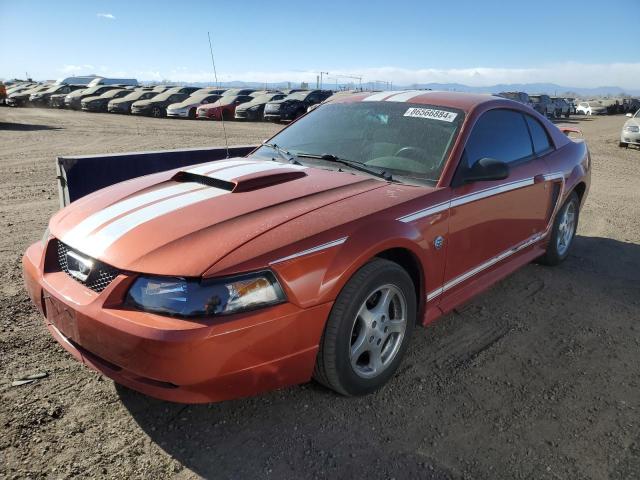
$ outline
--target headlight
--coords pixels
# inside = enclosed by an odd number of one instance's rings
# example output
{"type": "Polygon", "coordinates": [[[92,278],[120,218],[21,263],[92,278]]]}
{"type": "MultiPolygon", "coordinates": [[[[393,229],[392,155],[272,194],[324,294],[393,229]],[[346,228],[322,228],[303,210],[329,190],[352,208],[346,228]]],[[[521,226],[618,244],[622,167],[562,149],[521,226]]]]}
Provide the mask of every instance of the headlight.
{"type": "Polygon", "coordinates": [[[260,105],[255,105],[257,106],[253,106],[245,109],[248,111],[250,111],[254,112],[260,109],[260,105]]]}
{"type": "Polygon", "coordinates": [[[206,280],[164,277],[141,276],[134,283],[128,292],[125,304],[136,309],[172,316],[185,317],[220,316],[250,310],[283,302],[286,298],[282,289],[273,273],[268,271],[212,280],[206,280]]]}
{"type": "Polygon", "coordinates": [[[640,132],[640,127],[635,125],[628,125],[630,126],[625,126],[624,130],[630,132],[636,133],[640,132]]]}

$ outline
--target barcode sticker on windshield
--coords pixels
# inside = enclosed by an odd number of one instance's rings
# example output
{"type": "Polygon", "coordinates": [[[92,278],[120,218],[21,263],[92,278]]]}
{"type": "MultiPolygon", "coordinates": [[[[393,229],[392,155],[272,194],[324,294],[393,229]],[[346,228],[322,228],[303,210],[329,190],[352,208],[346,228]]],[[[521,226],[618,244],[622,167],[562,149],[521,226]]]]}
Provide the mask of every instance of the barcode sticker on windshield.
{"type": "Polygon", "coordinates": [[[428,108],[411,107],[405,112],[404,116],[409,117],[414,117],[432,119],[444,121],[449,122],[453,122],[457,116],[457,113],[447,111],[428,108]]]}

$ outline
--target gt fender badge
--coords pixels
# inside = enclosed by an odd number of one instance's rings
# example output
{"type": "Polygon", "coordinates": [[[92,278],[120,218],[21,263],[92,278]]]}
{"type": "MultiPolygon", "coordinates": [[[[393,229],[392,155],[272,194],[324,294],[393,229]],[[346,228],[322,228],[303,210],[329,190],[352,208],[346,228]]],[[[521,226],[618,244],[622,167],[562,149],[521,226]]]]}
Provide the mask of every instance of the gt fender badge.
{"type": "Polygon", "coordinates": [[[434,246],[436,249],[440,249],[443,246],[444,242],[444,238],[441,236],[437,236],[434,240],[434,246]]]}

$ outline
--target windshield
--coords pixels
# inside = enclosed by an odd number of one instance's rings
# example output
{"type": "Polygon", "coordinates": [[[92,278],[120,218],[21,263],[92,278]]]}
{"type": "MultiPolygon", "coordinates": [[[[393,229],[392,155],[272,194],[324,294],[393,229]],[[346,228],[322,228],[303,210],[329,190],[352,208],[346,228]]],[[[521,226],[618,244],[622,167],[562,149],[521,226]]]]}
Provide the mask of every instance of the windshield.
{"type": "Polygon", "coordinates": [[[297,92],[289,95],[285,98],[288,100],[292,99],[299,100],[305,100],[307,96],[308,96],[310,92],[306,91],[300,91],[302,92],[297,92]]]}
{"type": "Polygon", "coordinates": [[[110,98],[114,97],[122,92],[123,92],[123,90],[113,89],[115,90],[110,90],[104,93],[103,96],[105,98],[110,98]]]}
{"type": "Polygon", "coordinates": [[[177,93],[171,91],[167,91],[162,93],[161,93],[154,97],[154,101],[163,101],[167,100],[171,97],[177,93]]]}
{"type": "MultiPolygon", "coordinates": [[[[389,102],[358,102],[329,104],[323,105],[299,120],[269,140],[269,144],[275,144],[294,155],[308,153],[333,156],[370,167],[384,170],[400,180],[412,180],[431,184],[437,182],[463,119],[463,113],[459,110],[437,106],[389,102]]],[[[254,154],[270,158],[274,157],[273,149],[264,145],[254,154]]],[[[300,158],[301,163],[317,161],[306,158],[300,158]]],[[[334,168],[344,168],[343,165],[334,164],[334,168]]],[[[320,159],[323,167],[328,163],[320,159]]]]}

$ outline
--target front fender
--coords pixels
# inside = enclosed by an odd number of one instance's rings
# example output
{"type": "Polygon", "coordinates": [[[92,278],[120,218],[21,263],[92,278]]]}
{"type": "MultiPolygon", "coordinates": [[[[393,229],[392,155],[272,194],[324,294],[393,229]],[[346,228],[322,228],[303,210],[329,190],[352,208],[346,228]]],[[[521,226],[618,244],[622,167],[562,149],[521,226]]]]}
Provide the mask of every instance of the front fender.
{"type": "MultiPolygon", "coordinates": [[[[440,282],[444,265],[444,253],[447,249],[435,250],[431,241],[424,238],[420,231],[414,225],[393,219],[374,219],[359,225],[348,233],[333,235],[337,239],[345,239],[343,243],[290,261],[270,265],[283,280],[289,301],[303,308],[308,308],[318,304],[333,301],[356,271],[379,254],[390,249],[403,249],[412,255],[422,276],[419,287],[423,293],[440,282]]],[[[430,229],[434,235],[444,235],[446,228],[446,214],[435,219],[430,229]]],[[[419,304],[425,299],[419,298],[419,304]]]]}
{"type": "MultiPolygon", "coordinates": [[[[424,271],[427,261],[428,244],[423,237],[419,230],[412,225],[395,220],[388,220],[384,221],[372,221],[362,225],[355,231],[351,232],[347,240],[339,249],[327,267],[318,289],[318,303],[334,300],[354,273],[372,259],[382,252],[392,249],[403,249],[408,251],[419,261],[424,277],[429,277],[430,272],[424,271]]],[[[421,284],[425,286],[425,278],[421,278],[421,284]]]]}

